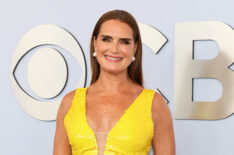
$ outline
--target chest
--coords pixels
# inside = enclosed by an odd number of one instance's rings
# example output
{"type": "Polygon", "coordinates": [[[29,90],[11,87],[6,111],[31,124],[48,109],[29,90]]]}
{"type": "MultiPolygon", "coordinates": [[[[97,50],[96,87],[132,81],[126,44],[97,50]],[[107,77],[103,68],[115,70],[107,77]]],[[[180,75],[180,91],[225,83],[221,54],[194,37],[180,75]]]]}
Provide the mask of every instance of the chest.
{"type": "Polygon", "coordinates": [[[89,125],[93,130],[94,131],[108,131],[113,128],[113,127],[120,119],[125,113],[128,108],[130,108],[131,105],[134,101],[134,97],[133,97],[129,95],[125,95],[117,96],[118,95],[112,96],[100,96],[94,95],[94,96],[86,98],[86,115],[87,121],[89,125]]]}

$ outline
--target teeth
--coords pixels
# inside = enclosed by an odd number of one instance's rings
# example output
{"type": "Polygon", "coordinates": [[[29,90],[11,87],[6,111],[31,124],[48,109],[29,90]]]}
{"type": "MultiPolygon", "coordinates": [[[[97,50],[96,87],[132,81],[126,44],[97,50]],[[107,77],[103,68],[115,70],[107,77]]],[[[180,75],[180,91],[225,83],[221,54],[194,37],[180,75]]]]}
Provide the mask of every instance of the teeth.
{"type": "Polygon", "coordinates": [[[123,58],[115,58],[107,56],[105,57],[112,60],[121,60],[123,58]]]}

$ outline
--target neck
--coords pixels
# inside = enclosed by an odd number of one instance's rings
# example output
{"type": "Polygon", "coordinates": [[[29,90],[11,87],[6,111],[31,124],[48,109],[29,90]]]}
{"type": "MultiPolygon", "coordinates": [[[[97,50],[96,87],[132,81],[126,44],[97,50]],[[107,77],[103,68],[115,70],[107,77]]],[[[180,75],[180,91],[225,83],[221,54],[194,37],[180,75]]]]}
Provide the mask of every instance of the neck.
{"type": "Polygon", "coordinates": [[[109,72],[101,71],[98,79],[95,83],[95,86],[105,91],[112,91],[110,92],[117,91],[123,89],[127,89],[131,87],[133,83],[129,77],[128,78],[127,70],[124,71],[120,73],[116,74],[114,74],[109,72]]]}

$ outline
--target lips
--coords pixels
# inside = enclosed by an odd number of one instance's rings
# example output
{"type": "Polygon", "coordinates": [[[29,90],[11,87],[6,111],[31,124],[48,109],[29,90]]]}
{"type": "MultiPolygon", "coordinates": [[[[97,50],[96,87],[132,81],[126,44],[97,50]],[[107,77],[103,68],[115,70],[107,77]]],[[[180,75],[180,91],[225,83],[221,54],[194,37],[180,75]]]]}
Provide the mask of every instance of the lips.
{"type": "Polygon", "coordinates": [[[105,55],[105,58],[109,61],[114,62],[118,62],[122,60],[124,58],[115,56],[105,55]]]}

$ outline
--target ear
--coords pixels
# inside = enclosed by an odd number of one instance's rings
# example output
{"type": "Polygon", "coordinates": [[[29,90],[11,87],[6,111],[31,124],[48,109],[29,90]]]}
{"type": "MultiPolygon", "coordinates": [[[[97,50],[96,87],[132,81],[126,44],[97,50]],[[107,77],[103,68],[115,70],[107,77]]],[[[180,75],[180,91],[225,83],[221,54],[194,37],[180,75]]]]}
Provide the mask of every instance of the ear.
{"type": "Polygon", "coordinates": [[[137,41],[134,45],[134,56],[135,54],[138,46],[138,42],[137,41]]]}
{"type": "Polygon", "coordinates": [[[91,39],[93,39],[93,44],[95,52],[96,50],[96,46],[97,48],[96,44],[97,46],[97,40],[95,36],[91,39]]]}

